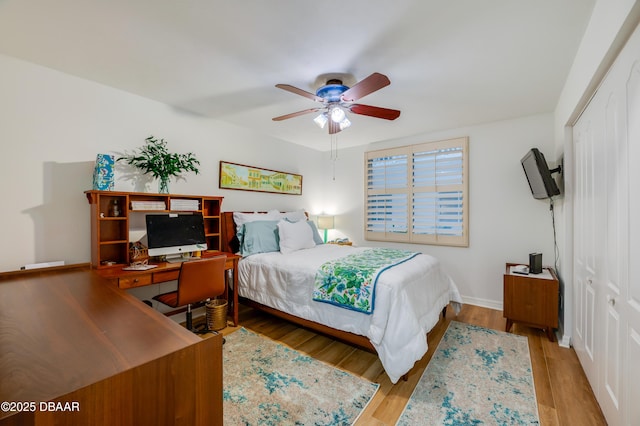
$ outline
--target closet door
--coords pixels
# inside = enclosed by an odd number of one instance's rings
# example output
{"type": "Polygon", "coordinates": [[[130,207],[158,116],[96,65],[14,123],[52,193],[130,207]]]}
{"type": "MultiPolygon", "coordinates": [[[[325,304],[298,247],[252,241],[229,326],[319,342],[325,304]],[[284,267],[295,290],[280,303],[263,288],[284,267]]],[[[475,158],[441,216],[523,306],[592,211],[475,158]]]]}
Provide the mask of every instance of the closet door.
{"type": "Polygon", "coordinates": [[[614,64],[600,90],[606,96],[604,138],[606,165],[606,208],[605,225],[606,243],[602,250],[602,256],[605,261],[603,272],[603,313],[604,333],[602,341],[603,359],[599,361],[601,380],[597,396],[609,424],[640,424],[640,370],[638,366],[640,362],[640,275],[632,262],[638,263],[640,252],[640,193],[637,186],[640,181],[640,33],[637,29],[614,64]]]}
{"type": "Polygon", "coordinates": [[[619,82],[618,69],[614,69],[601,90],[606,97],[604,108],[604,157],[606,162],[603,176],[606,186],[603,200],[605,208],[604,239],[600,252],[604,262],[602,270],[603,281],[602,298],[598,301],[602,308],[603,320],[602,352],[599,397],[600,404],[610,424],[621,424],[620,407],[622,395],[622,363],[623,345],[622,328],[625,320],[620,311],[621,306],[619,302],[622,289],[628,285],[628,251],[627,247],[628,225],[628,183],[629,179],[627,157],[626,105],[623,87],[619,82]]]}
{"type": "Polygon", "coordinates": [[[574,256],[574,278],[575,328],[573,332],[573,344],[609,424],[640,424],[640,348],[640,274],[635,266],[640,260],[640,116],[640,31],[636,30],[614,64],[584,113],[574,127],[575,163],[574,256]]]}
{"type": "Polygon", "coordinates": [[[640,30],[637,29],[630,43],[630,51],[634,53],[629,60],[631,70],[627,75],[625,85],[627,109],[626,113],[627,133],[627,168],[629,175],[625,196],[628,197],[628,214],[626,218],[628,225],[628,260],[626,264],[626,279],[620,290],[620,295],[616,302],[622,319],[621,328],[623,343],[623,349],[621,373],[625,381],[623,389],[623,418],[627,424],[640,424],[640,365],[640,30]]]}
{"type": "Polygon", "coordinates": [[[600,175],[602,164],[597,164],[599,149],[598,141],[602,141],[602,116],[594,106],[601,101],[596,95],[574,128],[575,181],[574,212],[574,308],[575,317],[572,343],[588,378],[594,388],[599,378],[597,360],[599,356],[598,351],[601,346],[597,344],[596,339],[601,333],[596,329],[601,324],[598,320],[599,316],[596,311],[596,303],[601,286],[599,273],[600,269],[596,262],[598,247],[602,242],[601,228],[602,214],[600,214],[602,191],[597,189],[597,184],[601,182],[600,175]]]}

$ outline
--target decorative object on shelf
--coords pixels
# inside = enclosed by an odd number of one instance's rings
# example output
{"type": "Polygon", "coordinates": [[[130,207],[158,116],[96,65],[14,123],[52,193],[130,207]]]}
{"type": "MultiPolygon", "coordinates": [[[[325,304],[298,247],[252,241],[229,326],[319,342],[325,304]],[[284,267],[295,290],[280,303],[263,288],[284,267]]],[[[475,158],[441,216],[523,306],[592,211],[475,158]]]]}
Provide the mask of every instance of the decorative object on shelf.
{"type": "Polygon", "coordinates": [[[200,163],[191,152],[184,154],[170,153],[167,148],[167,141],[151,136],[145,139],[145,145],[137,152],[118,158],[117,161],[126,161],[126,163],[142,170],[144,174],[150,174],[155,178],[159,179],[159,193],[169,193],[169,179],[173,176],[181,176],[182,173],[191,171],[197,174],[200,173],[198,167],[200,163]]]}
{"type": "Polygon", "coordinates": [[[148,264],[149,257],[148,253],[148,249],[139,241],[134,243],[130,242],[129,245],[129,257],[131,266],[144,265],[148,264]]]}
{"type": "Polygon", "coordinates": [[[300,175],[239,164],[220,161],[219,188],[226,189],[244,190],[262,192],[269,192],[282,194],[301,195],[302,191],[302,176],[300,175]]]}
{"type": "Polygon", "coordinates": [[[324,230],[324,242],[327,243],[327,238],[329,228],[330,229],[334,229],[335,225],[335,218],[334,216],[326,215],[320,215],[317,219],[317,225],[318,229],[324,230]]]}
{"type": "Polygon", "coordinates": [[[118,217],[122,214],[121,213],[120,207],[117,199],[115,199],[110,202],[109,207],[109,216],[112,217],[118,217]]]}
{"type": "Polygon", "coordinates": [[[97,154],[93,176],[93,190],[113,191],[114,187],[114,156],[107,154],[97,154]]]}

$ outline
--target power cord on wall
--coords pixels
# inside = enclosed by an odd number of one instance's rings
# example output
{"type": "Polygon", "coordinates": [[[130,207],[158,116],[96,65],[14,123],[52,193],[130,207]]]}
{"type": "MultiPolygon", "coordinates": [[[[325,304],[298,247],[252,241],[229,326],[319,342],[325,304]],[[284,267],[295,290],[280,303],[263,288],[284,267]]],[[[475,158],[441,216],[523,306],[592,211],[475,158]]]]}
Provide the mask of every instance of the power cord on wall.
{"type": "Polygon", "coordinates": [[[553,234],[554,242],[554,266],[556,273],[560,273],[558,271],[559,253],[559,250],[557,242],[557,238],[555,220],[554,201],[552,196],[550,199],[550,208],[552,219],[553,234]]]}

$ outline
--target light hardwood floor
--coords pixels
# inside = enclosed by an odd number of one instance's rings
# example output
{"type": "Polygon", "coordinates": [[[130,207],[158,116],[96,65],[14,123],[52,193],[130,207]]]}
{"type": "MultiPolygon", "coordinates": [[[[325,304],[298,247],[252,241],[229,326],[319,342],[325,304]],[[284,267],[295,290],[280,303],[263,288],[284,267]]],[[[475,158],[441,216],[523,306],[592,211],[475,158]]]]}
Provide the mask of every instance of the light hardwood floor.
{"type": "MultiPolygon", "coordinates": [[[[392,384],[383,369],[376,355],[313,332],[272,316],[240,305],[240,325],[250,330],[268,337],[325,362],[381,385],[376,395],[356,424],[361,425],[394,425],[398,418],[451,320],[467,323],[504,331],[505,321],[500,311],[465,304],[459,315],[455,315],[452,309],[448,309],[446,318],[441,320],[428,335],[429,351],[412,369],[407,380],[392,384]]],[[[607,425],[573,349],[562,348],[555,342],[550,342],[543,331],[514,324],[512,332],[528,337],[541,425],[607,425]]],[[[227,327],[222,334],[231,333],[238,328],[227,327]]]]}

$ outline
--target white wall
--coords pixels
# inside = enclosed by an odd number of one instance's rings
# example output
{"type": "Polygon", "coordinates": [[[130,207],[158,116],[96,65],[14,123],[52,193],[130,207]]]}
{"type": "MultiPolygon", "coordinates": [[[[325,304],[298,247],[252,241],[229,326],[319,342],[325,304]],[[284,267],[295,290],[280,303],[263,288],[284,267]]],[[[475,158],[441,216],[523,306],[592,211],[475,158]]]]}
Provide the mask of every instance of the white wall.
{"type": "MultiPolygon", "coordinates": [[[[201,163],[200,174],[188,174],[185,181],[171,182],[170,190],[174,193],[223,195],[223,210],[239,210],[259,208],[295,209],[321,205],[322,190],[317,175],[321,173],[320,152],[252,133],[237,127],[175,109],[157,102],[49,69],[0,55],[0,180],[2,184],[2,207],[0,211],[0,271],[15,270],[26,264],[58,260],[74,263],[88,262],[90,258],[90,230],[89,205],[82,191],[91,189],[93,165],[97,153],[116,153],[141,147],[146,137],[152,134],[169,140],[169,148],[176,152],[194,152],[201,163]],[[224,190],[218,189],[218,163],[223,160],[303,174],[303,196],[298,196],[224,190]]],[[[142,189],[119,172],[115,190],[132,191],[142,189]]],[[[147,186],[150,192],[157,192],[157,183],[153,181],[147,186]]]]}
{"type": "Polygon", "coordinates": [[[363,225],[364,175],[364,151],[458,137],[469,136],[470,200],[470,244],[468,248],[460,248],[407,244],[390,244],[396,246],[432,254],[440,259],[457,284],[466,302],[501,309],[503,284],[502,276],[506,262],[528,262],[528,253],[542,252],[544,265],[553,265],[553,235],[548,201],[534,200],[519,161],[531,147],[537,147],[548,156],[547,160],[552,167],[555,163],[553,152],[553,115],[547,114],[423,135],[356,148],[340,150],[335,182],[325,176],[325,184],[332,196],[326,203],[336,215],[337,234],[346,235],[358,245],[378,245],[382,243],[365,241],[363,225]]]}

